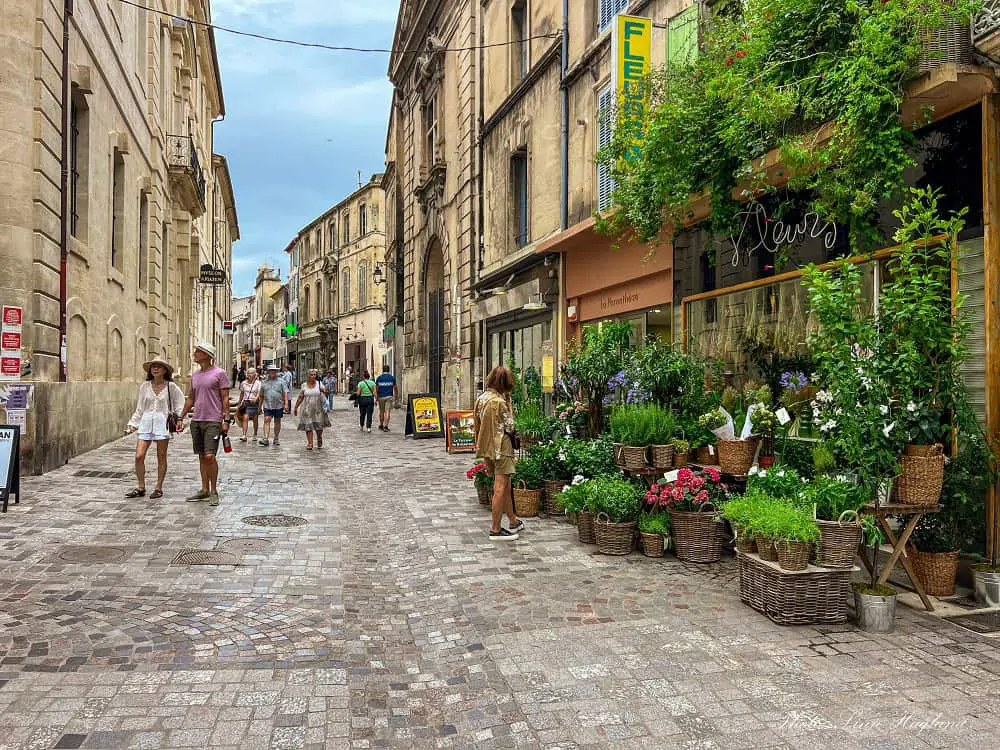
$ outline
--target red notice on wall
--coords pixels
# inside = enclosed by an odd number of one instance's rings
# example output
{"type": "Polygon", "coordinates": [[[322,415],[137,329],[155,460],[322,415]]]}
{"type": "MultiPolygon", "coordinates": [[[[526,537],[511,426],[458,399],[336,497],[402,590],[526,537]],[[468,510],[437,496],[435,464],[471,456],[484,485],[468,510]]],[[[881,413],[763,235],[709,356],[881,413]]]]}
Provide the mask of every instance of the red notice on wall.
{"type": "Polygon", "coordinates": [[[21,358],[18,356],[2,356],[0,359],[0,377],[5,379],[14,378],[19,379],[21,374],[21,358]]]}
{"type": "Polygon", "coordinates": [[[3,328],[9,330],[20,330],[23,320],[23,311],[21,307],[4,305],[2,308],[2,324],[3,328]]]}
{"type": "Polygon", "coordinates": [[[0,334],[0,350],[20,352],[22,343],[22,334],[18,332],[8,331],[2,331],[0,334]]]}

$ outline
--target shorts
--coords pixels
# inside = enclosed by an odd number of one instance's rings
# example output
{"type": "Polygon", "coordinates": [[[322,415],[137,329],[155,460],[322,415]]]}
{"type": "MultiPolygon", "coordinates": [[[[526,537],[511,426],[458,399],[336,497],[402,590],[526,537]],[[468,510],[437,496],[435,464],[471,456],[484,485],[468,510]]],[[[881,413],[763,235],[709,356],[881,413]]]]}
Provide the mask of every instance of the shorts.
{"type": "Polygon", "coordinates": [[[191,433],[194,452],[197,455],[217,455],[219,444],[221,436],[221,422],[192,421],[189,428],[191,433]]]}
{"type": "Polygon", "coordinates": [[[144,441],[153,442],[169,440],[170,436],[167,434],[143,433],[137,433],[137,439],[144,441]]]}
{"type": "Polygon", "coordinates": [[[259,412],[259,405],[255,403],[251,404],[245,404],[245,412],[248,417],[252,419],[257,417],[259,412]]]}
{"type": "Polygon", "coordinates": [[[263,411],[265,417],[269,417],[276,421],[281,421],[284,414],[284,409],[282,408],[271,409],[266,407],[263,411]]]}
{"type": "Polygon", "coordinates": [[[495,460],[487,457],[481,458],[487,467],[487,472],[490,476],[503,475],[512,475],[516,473],[514,457],[512,456],[501,455],[501,458],[495,460]]]}
{"type": "Polygon", "coordinates": [[[393,396],[387,397],[380,397],[378,400],[380,411],[388,411],[392,409],[393,401],[393,396]]]}

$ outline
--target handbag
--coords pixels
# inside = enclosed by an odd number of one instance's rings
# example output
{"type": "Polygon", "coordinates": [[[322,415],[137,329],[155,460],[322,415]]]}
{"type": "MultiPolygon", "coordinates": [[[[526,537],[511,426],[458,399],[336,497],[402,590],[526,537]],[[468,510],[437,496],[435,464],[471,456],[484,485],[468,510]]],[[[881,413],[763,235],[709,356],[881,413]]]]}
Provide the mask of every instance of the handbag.
{"type": "Polygon", "coordinates": [[[517,451],[521,449],[521,439],[516,427],[510,431],[505,431],[505,434],[509,437],[513,450],[517,451]]]}
{"type": "Polygon", "coordinates": [[[169,412],[167,416],[166,423],[168,433],[173,434],[177,432],[178,416],[173,412],[172,403],[172,396],[170,388],[171,383],[169,381],[166,386],[168,393],[168,408],[169,412]]]}

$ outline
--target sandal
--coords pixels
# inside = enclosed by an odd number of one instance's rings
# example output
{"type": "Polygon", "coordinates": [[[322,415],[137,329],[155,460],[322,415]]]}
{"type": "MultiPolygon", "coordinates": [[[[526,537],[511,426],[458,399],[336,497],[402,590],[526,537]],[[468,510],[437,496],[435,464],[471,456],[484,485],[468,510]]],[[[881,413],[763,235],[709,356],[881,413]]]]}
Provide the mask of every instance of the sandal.
{"type": "Polygon", "coordinates": [[[125,494],[125,498],[136,498],[145,496],[145,489],[140,488],[136,488],[125,494]]]}
{"type": "Polygon", "coordinates": [[[163,494],[162,490],[156,489],[149,495],[150,499],[157,499],[162,498],[163,494]]]}

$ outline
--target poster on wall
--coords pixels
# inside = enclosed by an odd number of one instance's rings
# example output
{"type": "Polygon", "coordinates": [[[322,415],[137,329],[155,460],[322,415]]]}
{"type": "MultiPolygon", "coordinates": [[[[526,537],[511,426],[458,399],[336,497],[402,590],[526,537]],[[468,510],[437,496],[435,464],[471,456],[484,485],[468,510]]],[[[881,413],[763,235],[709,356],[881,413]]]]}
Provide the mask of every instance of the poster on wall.
{"type": "Polygon", "coordinates": [[[7,512],[10,495],[15,495],[15,503],[19,503],[20,497],[20,489],[19,484],[20,476],[19,447],[20,431],[17,426],[6,424],[0,426],[0,508],[3,512],[7,512]]]}
{"type": "Polygon", "coordinates": [[[412,434],[415,439],[444,437],[444,429],[442,423],[438,397],[431,394],[410,394],[408,398],[407,423],[406,434],[412,434]]]}
{"type": "Polygon", "coordinates": [[[446,448],[449,453],[466,452],[472,452],[476,450],[476,445],[474,419],[474,412],[470,410],[448,410],[446,414],[446,448]]]}

